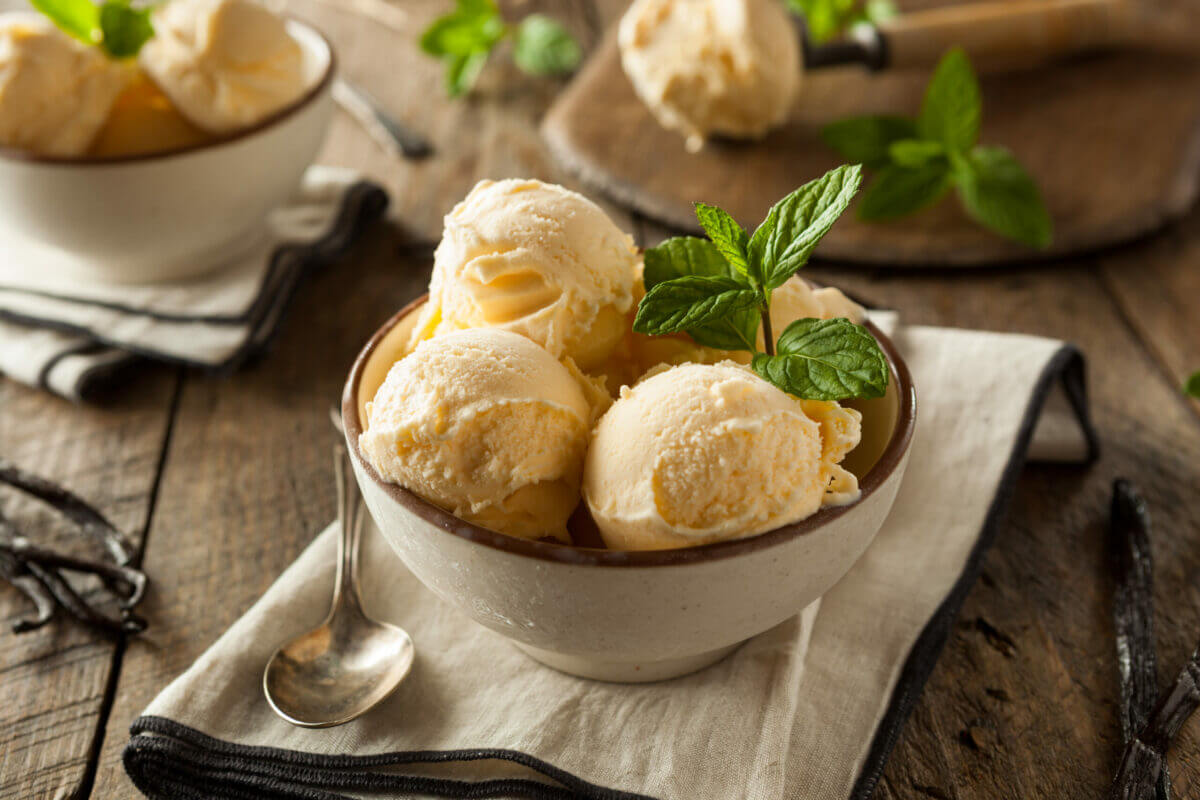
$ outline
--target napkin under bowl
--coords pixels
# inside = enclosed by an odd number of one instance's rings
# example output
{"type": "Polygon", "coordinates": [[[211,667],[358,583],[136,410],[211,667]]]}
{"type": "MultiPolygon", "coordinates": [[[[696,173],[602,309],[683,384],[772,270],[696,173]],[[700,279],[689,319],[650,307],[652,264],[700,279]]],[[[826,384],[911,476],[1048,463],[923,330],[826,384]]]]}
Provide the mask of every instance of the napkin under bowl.
{"type": "Polygon", "coordinates": [[[364,499],[386,540],[411,572],[435,594],[486,627],[505,636],[533,658],[571,675],[608,681],[647,682],[684,675],[716,662],[748,639],[798,614],[838,582],[868,547],[892,507],[906,467],[916,414],[915,390],[907,366],[888,338],[868,321],[892,368],[888,392],[883,398],[855,403],[863,415],[863,440],[846,466],[860,476],[861,498],[851,505],[825,508],[803,520],[754,537],[680,549],[631,552],[574,547],[507,536],[463,520],[379,476],[358,447],[364,402],[371,398],[409,335],[422,297],[390,319],[365,346],[351,370],[343,396],[343,419],[348,447],[364,499]]]}
{"type": "Polygon", "coordinates": [[[336,64],[331,45],[317,30],[296,21],[288,21],[288,31],[301,47],[306,81],[312,88],[294,103],[260,123],[229,137],[175,151],[113,158],[49,158],[11,150],[0,151],[0,234],[9,258],[37,264],[63,278],[135,283],[181,280],[214,269],[267,236],[265,220],[269,212],[285,202],[316,155],[332,120],[331,86],[336,64]]]}

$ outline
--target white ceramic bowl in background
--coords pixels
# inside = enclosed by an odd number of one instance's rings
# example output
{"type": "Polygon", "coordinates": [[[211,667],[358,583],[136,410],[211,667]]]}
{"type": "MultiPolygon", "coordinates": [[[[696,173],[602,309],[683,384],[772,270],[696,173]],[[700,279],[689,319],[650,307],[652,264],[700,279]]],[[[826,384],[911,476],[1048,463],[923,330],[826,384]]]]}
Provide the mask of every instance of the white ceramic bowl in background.
{"type": "Polygon", "coordinates": [[[346,383],[341,406],[347,442],[364,499],[385,538],[408,568],[436,594],[482,624],[506,636],[528,654],[550,666],[575,675],[604,680],[638,682],[675,677],[714,663],[747,639],[790,618],[829,590],[855,563],[873,539],[892,506],[906,466],[915,419],[915,393],[909,372],[890,341],[874,328],[891,366],[891,382],[885,398],[854,403],[864,413],[863,442],[844,463],[860,476],[861,500],[849,506],[824,508],[805,520],[754,537],[684,549],[634,552],[582,548],[518,539],[463,521],[400,487],[382,480],[358,448],[362,408],[400,352],[420,298],[386,323],[359,354],[346,383]]]}
{"type": "Polygon", "coordinates": [[[7,246],[49,250],[43,262],[68,276],[122,282],[150,282],[182,279],[216,268],[263,233],[267,213],[288,198],[322,145],[332,113],[331,89],[336,63],[331,45],[316,29],[290,19],[287,30],[302,47],[308,90],[302,98],[266,120],[226,138],[173,151],[113,158],[49,158],[9,149],[0,149],[0,240],[7,246]]]}

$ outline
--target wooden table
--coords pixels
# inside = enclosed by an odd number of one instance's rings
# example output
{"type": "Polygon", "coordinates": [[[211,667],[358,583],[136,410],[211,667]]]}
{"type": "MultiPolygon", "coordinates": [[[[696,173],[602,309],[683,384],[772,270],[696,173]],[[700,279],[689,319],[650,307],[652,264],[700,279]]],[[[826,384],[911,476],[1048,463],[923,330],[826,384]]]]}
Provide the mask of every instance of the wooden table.
{"type": "MultiPolygon", "coordinates": [[[[523,76],[500,58],[488,66],[476,95],[453,103],[442,98],[440,66],[416,52],[416,33],[448,3],[418,0],[403,5],[409,18],[400,32],[307,0],[295,0],[291,10],[322,25],[338,45],[342,69],[437,141],[437,156],[420,163],[389,162],[347,117],[337,116],[323,161],[358,167],[389,185],[393,225],[379,225],[343,262],[325,271],[302,290],[269,355],[228,379],[161,367],[139,369],[113,388],[104,405],[79,406],[0,379],[0,452],[20,465],[76,489],[139,541],[151,588],[142,609],[152,627],[138,640],[111,642],[66,621],[18,638],[6,623],[27,610],[20,594],[0,587],[0,798],[137,797],[120,762],[130,720],[252,604],[334,514],[327,415],[355,351],[379,323],[424,286],[442,215],[481,177],[530,176],[576,185],[549,160],[535,126],[559,86],[523,76]]],[[[1144,490],[1154,514],[1160,661],[1164,679],[1194,646],[1200,629],[1200,406],[1178,391],[1185,374],[1200,367],[1200,211],[1170,230],[1128,248],[1050,266],[955,272],[862,271],[827,263],[811,266],[810,274],[902,312],[909,321],[1041,334],[1075,341],[1089,354],[1093,408],[1104,442],[1103,458],[1093,468],[1030,467],[1019,483],[1011,514],[884,774],[876,796],[890,798],[1097,797],[1105,789],[1119,752],[1109,571],[1102,546],[1111,479],[1127,475],[1144,490]]],[[[621,0],[575,0],[546,5],[589,44],[620,11],[621,0]]],[[[1200,722],[1192,721],[1174,750],[1177,796],[1195,796],[1200,777],[1200,722]]],[[[613,217],[647,245],[666,232],[608,204],[613,217]]],[[[5,512],[36,525],[37,512],[5,495],[5,512]]]]}

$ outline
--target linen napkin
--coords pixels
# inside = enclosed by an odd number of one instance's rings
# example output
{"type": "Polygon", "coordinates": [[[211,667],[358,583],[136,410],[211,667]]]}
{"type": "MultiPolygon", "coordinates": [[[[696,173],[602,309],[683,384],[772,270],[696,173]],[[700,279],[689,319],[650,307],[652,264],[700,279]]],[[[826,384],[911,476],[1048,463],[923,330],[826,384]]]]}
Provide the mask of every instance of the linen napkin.
{"type": "Polygon", "coordinates": [[[577,679],[542,666],[434,597],[409,574],[374,529],[367,530],[362,568],[364,600],[371,613],[408,629],[418,650],[413,672],[390,699],[359,720],[327,731],[296,729],[273,715],[261,692],[264,663],[277,645],[321,621],[332,589],[337,530],[329,527],[229,631],[157,697],[133,725],[123,760],[134,783],[151,798],[507,797],[689,800],[693,798],[867,798],[950,631],[955,615],[978,573],[1027,454],[1083,463],[1096,456],[1096,439],[1087,417],[1082,356],[1068,344],[1029,336],[907,326],[893,336],[910,367],[918,393],[917,423],[908,470],[893,509],[867,553],[818,604],[747,643],[722,662],[689,676],[653,684],[623,685],[577,679]]]}
{"type": "Polygon", "coordinates": [[[263,350],[277,330],[294,291],[313,270],[342,256],[366,225],[377,219],[388,205],[385,191],[349,170],[310,166],[295,194],[269,216],[264,234],[240,255],[200,277],[185,281],[147,285],[118,284],[65,278],[54,262],[62,254],[12,241],[0,241],[0,374],[78,400],[117,369],[141,357],[226,372],[263,350]]]}

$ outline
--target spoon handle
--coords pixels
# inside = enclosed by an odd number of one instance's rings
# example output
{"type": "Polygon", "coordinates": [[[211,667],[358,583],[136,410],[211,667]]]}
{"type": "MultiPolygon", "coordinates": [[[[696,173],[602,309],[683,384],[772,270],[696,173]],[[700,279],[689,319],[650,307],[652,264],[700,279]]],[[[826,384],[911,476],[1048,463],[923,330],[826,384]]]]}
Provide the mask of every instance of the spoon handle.
{"type": "Polygon", "coordinates": [[[361,601],[357,587],[359,552],[363,514],[361,498],[345,446],[339,443],[334,446],[335,472],[336,476],[339,525],[338,569],[331,608],[331,616],[343,603],[362,613],[361,601]]]}

